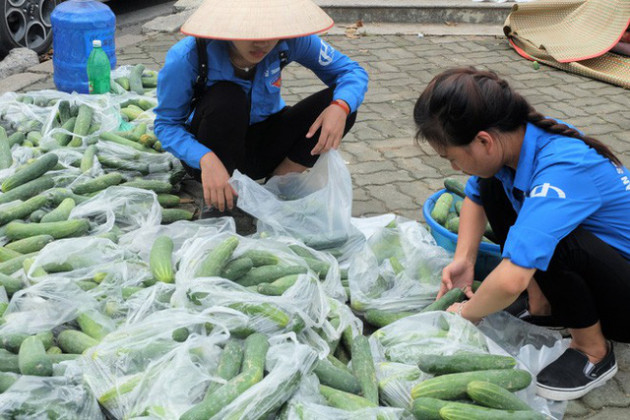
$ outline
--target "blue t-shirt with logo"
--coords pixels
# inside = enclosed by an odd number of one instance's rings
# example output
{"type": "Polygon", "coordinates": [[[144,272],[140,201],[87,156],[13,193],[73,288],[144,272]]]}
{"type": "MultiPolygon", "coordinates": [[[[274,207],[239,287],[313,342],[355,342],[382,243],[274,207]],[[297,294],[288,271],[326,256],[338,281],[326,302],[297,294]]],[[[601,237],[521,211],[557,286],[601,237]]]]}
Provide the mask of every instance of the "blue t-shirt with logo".
{"type": "MultiPolygon", "coordinates": [[[[522,267],[546,270],[559,241],[572,232],[576,227],[581,226],[620,252],[626,259],[630,260],[630,171],[624,167],[617,167],[581,140],[550,133],[528,122],[516,172],[504,166],[495,176],[502,184],[508,197],[518,215],[515,223],[509,230],[502,256],[522,267]]],[[[479,177],[473,176],[468,181],[465,190],[467,197],[480,205],[479,177]]]]}
{"type": "MultiPolygon", "coordinates": [[[[242,79],[236,76],[229,57],[229,41],[211,40],[207,42],[208,70],[207,87],[221,81],[228,81],[239,85],[251,98],[250,124],[261,122],[284,108],[285,104],[281,96],[281,52],[286,55],[287,62],[295,61],[314,72],[327,86],[335,86],[333,100],[342,99],[348,104],[352,112],[356,111],[362,101],[367,90],[368,78],[367,72],[357,63],[338,51],[316,35],[282,40],[277,44],[257,66],[253,80],[242,79]]],[[[194,168],[199,168],[199,159],[211,150],[199,142],[186,128],[191,119],[190,105],[198,72],[198,61],[195,37],[186,37],[174,45],[167,54],[164,65],[159,73],[157,91],[158,105],[154,110],[156,115],[154,129],[164,148],[194,168]]]]}

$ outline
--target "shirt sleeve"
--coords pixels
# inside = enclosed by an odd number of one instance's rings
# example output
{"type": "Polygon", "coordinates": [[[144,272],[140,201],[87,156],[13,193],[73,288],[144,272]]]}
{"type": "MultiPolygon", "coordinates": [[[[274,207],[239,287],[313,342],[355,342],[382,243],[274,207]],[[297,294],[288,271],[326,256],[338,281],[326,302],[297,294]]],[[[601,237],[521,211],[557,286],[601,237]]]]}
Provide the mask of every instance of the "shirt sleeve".
{"type": "Polygon", "coordinates": [[[294,47],[290,52],[290,59],[310,69],[328,86],[335,86],[334,99],[344,100],[349,106],[352,112],[356,111],[363,101],[368,86],[368,74],[360,65],[335,49],[329,44],[315,35],[294,39],[294,47]]]}
{"type": "Polygon", "coordinates": [[[191,167],[200,169],[200,158],[211,150],[198,142],[192,134],[187,130],[186,123],[190,113],[190,104],[193,96],[194,82],[197,76],[197,55],[194,46],[194,40],[184,39],[170,49],[166,57],[165,63],[158,76],[157,98],[158,104],[154,111],[156,115],[154,126],[154,130],[164,149],[184,161],[191,167]]]}
{"type": "Polygon", "coordinates": [[[478,205],[482,205],[481,196],[480,198],[479,178],[476,176],[470,176],[466,184],[464,192],[465,192],[465,195],[478,205]]]}
{"type": "Polygon", "coordinates": [[[509,231],[504,248],[503,257],[524,268],[547,269],[559,241],[569,234],[601,207],[601,196],[588,170],[578,160],[573,162],[556,162],[539,171],[534,176],[532,186],[525,199],[516,221],[509,231]]]}

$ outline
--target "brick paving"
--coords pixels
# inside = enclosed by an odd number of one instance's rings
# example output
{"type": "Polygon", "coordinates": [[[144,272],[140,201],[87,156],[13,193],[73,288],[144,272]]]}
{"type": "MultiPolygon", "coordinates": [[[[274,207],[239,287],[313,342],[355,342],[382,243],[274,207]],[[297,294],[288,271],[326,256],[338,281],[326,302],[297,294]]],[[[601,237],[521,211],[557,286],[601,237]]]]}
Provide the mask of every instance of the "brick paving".
{"type": "MultiPolygon", "coordinates": [[[[435,74],[449,67],[474,65],[480,68],[494,70],[504,77],[541,112],[573,124],[612,147],[625,165],[630,165],[630,92],[621,88],[544,66],[537,70],[510,49],[505,39],[490,37],[447,37],[387,36],[371,35],[355,39],[328,35],[328,40],[337,48],[360,62],[371,76],[370,86],[355,126],[342,143],[341,151],[353,176],[354,192],[353,215],[370,216],[390,211],[412,219],[422,219],[421,206],[428,196],[442,187],[442,178],[451,175],[464,181],[465,177],[454,172],[446,160],[438,158],[428,145],[415,145],[412,112],[415,101],[426,84],[435,74]]],[[[619,374],[605,386],[595,390],[585,397],[568,405],[566,419],[586,419],[625,420],[630,418],[630,345],[616,344],[616,352],[620,368],[619,374]]],[[[118,65],[143,63],[150,68],[159,69],[163,63],[166,52],[181,36],[177,34],[149,34],[118,51],[118,65]]],[[[284,98],[291,104],[322,88],[323,84],[309,71],[292,63],[283,72],[284,98]]],[[[54,88],[50,74],[43,78],[37,78],[22,90],[54,88]]]]}

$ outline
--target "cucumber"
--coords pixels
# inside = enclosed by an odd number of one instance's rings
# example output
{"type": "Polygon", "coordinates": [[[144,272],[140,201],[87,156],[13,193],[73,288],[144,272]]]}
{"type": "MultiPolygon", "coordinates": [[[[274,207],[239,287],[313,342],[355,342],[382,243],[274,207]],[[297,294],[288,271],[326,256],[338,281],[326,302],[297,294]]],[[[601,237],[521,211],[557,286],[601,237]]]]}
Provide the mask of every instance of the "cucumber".
{"type": "Polygon", "coordinates": [[[0,393],[4,393],[7,390],[17,381],[18,377],[17,375],[11,373],[1,372],[0,373],[0,393]]]}
{"type": "Polygon", "coordinates": [[[115,79],[114,79],[116,83],[118,83],[121,87],[127,91],[131,90],[130,89],[129,81],[128,77],[119,77],[115,79]]]}
{"type": "Polygon", "coordinates": [[[254,317],[261,317],[265,318],[282,328],[286,327],[291,320],[288,314],[277,307],[269,303],[251,303],[244,302],[240,303],[233,303],[228,305],[229,308],[235,309],[247,315],[254,317]]]}
{"type": "Polygon", "coordinates": [[[233,378],[214,392],[200,403],[194,406],[183,414],[179,420],[205,420],[209,419],[219,412],[222,408],[228,405],[244,392],[263,379],[264,367],[269,344],[267,339],[263,334],[255,333],[247,337],[245,344],[242,373],[233,378]]]}
{"type": "Polygon", "coordinates": [[[308,269],[302,266],[289,266],[267,265],[265,266],[255,267],[245,275],[236,281],[244,287],[257,285],[261,283],[269,283],[281,278],[289,275],[306,273],[308,269]]]}
{"type": "Polygon", "coordinates": [[[57,337],[57,344],[65,353],[82,354],[85,350],[98,344],[97,340],[81,331],[67,329],[59,333],[57,337]]]}
{"type": "Polygon", "coordinates": [[[92,121],[93,113],[93,109],[87,105],[81,104],[79,107],[79,109],[73,131],[73,135],[72,139],[68,145],[72,147],[77,147],[82,145],[82,137],[87,135],[91,125],[92,121]]]}
{"type": "Polygon", "coordinates": [[[8,137],[8,142],[11,148],[14,145],[21,145],[24,141],[26,137],[24,133],[25,132],[17,131],[8,137]]]}
{"type": "Polygon", "coordinates": [[[467,393],[470,398],[477,403],[486,407],[505,410],[531,410],[531,407],[511,392],[493,383],[478,381],[471,381],[467,387],[467,393]]]}
{"type": "Polygon", "coordinates": [[[239,257],[228,262],[222,270],[220,276],[233,281],[241,277],[250,271],[253,267],[253,263],[251,259],[247,257],[239,257]]]}
{"type": "Polygon", "coordinates": [[[35,253],[31,253],[29,254],[24,254],[4,262],[0,263],[0,273],[9,275],[14,273],[22,268],[23,263],[26,259],[31,258],[37,254],[35,253]]]}
{"type": "Polygon", "coordinates": [[[42,217],[40,221],[41,223],[56,222],[64,221],[68,220],[71,212],[76,205],[74,199],[70,198],[66,198],[53,210],[48,213],[42,217]]]}
{"type": "Polygon", "coordinates": [[[531,410],[520,411],[508,410],[502,410],[494,409],[468,404],[451,402],[439,410],[440,418],[447,420],[503,420],[507,419],[514,420],[543,420],[548,418],[542,414],[531,410]]]}
{"type": "Polygon", "coordinates": [[[319,389],[321,394],[326,400],[327,403],[332,407],[350,411],[356,411],[365,409],[378,407],[379,406],[365,398],[324,385],[320,385],[319,389]]]}
{"type": "Polygon", "coordinates": [[[21,253],[10,249],[5,246],[6,247],[0,247],[0,263],[3,262],[7,261],[16,257],[22,256],[21,255],[21,253]]]}
{"type": "Polygon", "coordinates": [[[29,222],[35,223],[39,223],[43,217],[44,216],[49,213],[47,211],[43,209],[39,209],[30,214],[27,220],[29,222]]]}
{"type": "MultiPolygon", "coordinates": [[[[216,375],[224,380],[228,381],[238,375],[243,361],[243,349],[240,343],[236,340],[230,338],[227,342],[221,354],[218,365],[216,375]]],[[[217,382],[212,382],[206,391],[206,396],[204,399],[208,397],[222,385],[217,382]]]]}
{"type": "Polygon", "coordinates": [[[97,150],[96,145],[89,145],[86,149],[81,160],[80,167],[81,172],[84,173],[88,172],[92,169],[97,150]]]}
{"type": "Polygon", "coordinates": [[[34,335],[43,343],[45,349],[47,350],[51,347],[52,347],[54,343],[54,339],[53,332],[49,330],[50,331],[46,331],[40,332],[34,335]]]}
{"type": "Polygon", "coordinates": [[[161,193],[157,195],[157,196],[159,204],[163,207],[175,207],[180,204],[181,200],[179,196],[171,194],[163,193],[161,193]]]}
{"type": "Polygon", "coordinates": [[[419,420],[442,420],[439,410],[451,402],[451,401],[442,400],[434,398],[426,397],[421,397],[414,400],[412,404],[411,411],[415,418],[419,420]]]}
{"type": "Polygon", "coordinates": [[[52,362],[46,353],[43,342],[38,337],[34,336],[29,336],[24,340],[20,346],[18,357],[19,368],[21,373],[25,375],[44,376],[52,376],[53,372],[52,366],[52,362]]]}
{"type": "Polygon", "coordinates": [[[447,292],[439,299],[427,306],[420,312],[439,311],[443,311],[456,302],[460,302],[464,300],[466,296],[462,290],[458,288],[453,288],[447,292]]]}
{"type": "Polygon", "coordinates": [[[361,391],[361,387],[356,377],[346,369],[342,369],[334,365],[327,359],[322,359],[317,361],[313,372],[318,377],[321,384],[343,391],[358,395],[361,391]]]}
{"type": "Polygon", "coordinates": [[[275,265],[279,263],[279,258],[274,254],[268,251],[251,249],[245,252],[240,256],[249,258],[252,262],[254,267],[264,266],[269,265],[275,265]]]}
{"type": "Polygon", "coordinates": [[[2,192],[7,192],[17,187],[35,179],[38,178],[57,165],[58,161],[58,156],[53,153],[47,153],[34,161],[26,165],[4,180],[1,185],[2,192]]]}
{"type": "Polygon", "coordinates": [[[144,174],[149,174],[149,169],[148,164],[136,161],[130,161],[118,158],[118,157],[102,155],[97,155],[97,159],[104,167],[121,170],[141,172],[139,173],[144,174]]]}
{"type": "Polygon", "coordinates": [[[172,336],[171,334],[173,340],[180,343],[185,342],[188,338],[190,334],[190,331],[185,327],[181,327],[174,330],[173,329],[172,336]]]}
{"type": "Polygon", "coordinates": [[[44,176],[33,180],[32,180],[14,188],[0,196],[0,204],[8,203],[17,200],[25,200],[38,194],[44,191],[54,187],[54,182],[52,178],[48,176],[44,176]]]}
{"type": "Polygon", "coordinates": [[[270,283],[264,283],[258,284],[257,288],[257,292],[264,295],[273,296],[280,296],[297,282],[299,275],[295,274],[292,275],[284,276],[270,283]]]}
{"type": "Polygon", "coordinates": [[[232,254],[240,242],[237,236],[231,236],[220,243],[207,254],[197,270],[196,275],[198,277],[209,277],[220,276],[222,271],[226,266],[232,254]]]}
{"type": "Polygon", "coordinates": [[[129,82],[130,91],[132,91],[140,95],[144,95],[144,89],[142,83],[142,74],[145,70],[145,66],[141,64],[136,64],[131,70],[128,78],[129,82]]]}
{"type": "Polygon", "coordinates": [[[448,230],[452,232],[457,234],[458,232],[460,220],[459,216],[455,216],[446,221],[445,226],[448,230]]]}
{"type": "Polygon", "coordinates": [[[70,106],[70,104],[67,100],[63,100],[59,102],[58,109],[58,113],[59,121],[62,125],[72,117],[70,106]]]}
{"type": "Polygon", "coordinates": [[[431,218],[441,225],[444,225],[452,204],[453,202],[453,195],[447,192],[443,192],[436,201],[435,205],[430,214],[431,218]]]}
{"type": "Polygon", "coordinates": [[[80,195],[85,194],[89,194],[97,192],[105,189],[111,186],[117,185],[121,183],[123,179],[122,175],[117,172],[112,172],[98,177],[73,186],[71,188],[74,193],[80,195]]]}
{"type": "Polygon", "coordinates": [[[456,373],[439,376],[426,380],[416,385],[412,388],[411,393],[413,399],[420,397],[430,397],[449,400],[465,398],[467,395],[467,387],[470,382],[475,381],[483,381],[490,382],[503,387],[511,391],[515,391],[526,388],[531,382],[531,374],[525,370],[513,369],[500,369],[496,370],[487,370],[468,372],[456,373]]]}
{"type": "Polygon", "coordinates": [[[134,180],[123,183],[121,186],[132,187],[144,189],[153,191],[158,194],[163,193],[170,193],[173,187],[170,183],[163,181],[158,180],[154,180],[138,179],[139,180],[134,180]]]}
{"type": "Polygon", "coordinates": [[[28,217],[33,212],[46,205],[48,201],[46,197],[39,195],[30,198],[24,202],[12,206],[7,208],[0,209],[0,225],[3,225],[17,219],[22,219],[28,217]]]}
{"type": "Polygon", "coordinates": [[[49,356],[52,355],[62,354],[62,350],[59,347],[55,346],[51,346],[50,348],[46,350],[46,352],[49,356]]]}
{"type": "Polygon", "coordinates": [[[48,234],[57,239],[76,236],[84,236],[89,230],[90,226],[88,220],[82,219],[74,219],[65,221],[42,223],[24,223],[12,222],[7,225],[6,232],[6,236],[11,240],[16,240],[44,234],[48,234]]]}
{"type": "Polygon", "coordinates": [[[172,263],[173,243],[172,239],[167,236],[163,235],[156,238],[151,248],[150,255],[150,266],[152,274],[156,280],[166,283],[173,283],[174,279],[174,272],[172,263]]]}
{"type": "Polygon", "coordinates": [[[351,347],[352,365],[352,370],[360,385],[363,397],[377,406],[379,402],[378,385],[375,369],[374,362],[367,337],[362,335],[358,335],[353,338],[351,347]]]}
{"type": "Polygon", "coordinates": [[[452,178],[448,178],[444,179],[444,185],[446,189],[450,192],[455,194],[463,198],[465,198],[465,191],[464,193],[465,188],[464,184],[457,180],[452,178]]]}
{"type": "Polygon", "coordinates": [[[7,294],[10,297],[15,293],[23,288],[24,286],[21,280],[2,273],[0,273],[0,285],[4,287],[7,294]]]}
{"type": "Polygon", "coordinates": [[[483,370],[500,369],[513,369],[516,365],[516,360],[509,356],[463,352],[448,356],[442,355],[420,355],[418,359],[418,365],[421,370],[427,373],[438,375],[453,373],[483,370]]]}
{"type": "Polygon", "coordinates": [[[368,309],[364,315],[365,320],[371,325],[378,327],[383,327],[405,317],[410,316],[416,314],[413,312],[403,312],[393,313],[376,309],[368,309]]]}
{"type": "Polygon", "coordinates": [[[454,207],[455,205],[455,210],[457,214],[457,215],[461,215],[461,210],[463,206],[464,201],[462,200],[458,200],[457,202],[456,200],[454,207]]]}
{"type": "Polygon", "coordinates": [[[111,329],[99,322],[92,316],[88,312],[83,312],[77,316],[76,320],[82,332],[95,339],[100,341],[102,338],[111,332],[111,329]]]}
{"type": "MultiPolygon", "coordinates": [[[[11,352],[4,349],[0,349],[0,371],[5,372],[20,373],[18,355],[11,352]]],[[[19,345],[18,350],[19,352],[19,345]]]]}
{"type": "Polygon", "coordinates": [[[161,221],[162,224],[168,224],[173,223],[177,221],[184,220],[192,220],[194,214],[188,210],[177,208],[168,208],[166,209],[162,208],[161,211],[162,220],[161,221]]]}
{"type": "Polygon", "coordinates": [[[147,153],[153,153],[151,154],[158,153],[154,150],[146,147],[141,144],[125,138],[121,136],[115,134],[111,132],[104,132],[99,135],[100,139],[104,141],[116,143],[120,145],[126,146],[139,151],[147,153]]]}
{"type": "Polygon", "coordinates": [[[80,204],[90,199],[90,197],[86,197],[79,195],[73,193],[70,189],[66,188],[52,188],[43,194],[48,198],[51,205],[58,206],[67,198],[72,198],[76,204],[80,204]]]}
{"type": "Polygon", "coordinates": [[[10,167],[13,163],[13,159],[11,151],[11,146],[8,139],[5,129],[0,125],[0,169],[5,169],[10,167]]]}
{"type": "Polygon", "coordinates": [[[64,122],[61,127],[64,130],[55,133],[51,136],[57,141],[58,145],[63,147],[67,146],[72,138],[72,133],[76,124],[76,117],[72,117],[64,122]]]}
{"type": "Polygon", "coordinates": [[[303,257],[303,259],[307,264],[311,270],[315,272],[320,278],[325,278],[330,268],[330,264],[324,261],[319,260],[314,258],[303,257]]]}

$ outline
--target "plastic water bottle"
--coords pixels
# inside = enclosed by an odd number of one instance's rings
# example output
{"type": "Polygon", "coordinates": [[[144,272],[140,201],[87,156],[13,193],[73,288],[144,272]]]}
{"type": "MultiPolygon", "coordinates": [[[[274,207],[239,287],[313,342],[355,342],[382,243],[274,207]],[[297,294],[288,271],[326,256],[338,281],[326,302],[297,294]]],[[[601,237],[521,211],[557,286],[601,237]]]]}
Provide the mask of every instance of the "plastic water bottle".
{"type": "Polygon", "coordinates": [[[87,62],[87,72],[90,94],[100,94],[109,92],[110,88],[110,75],[111,71],[110,64],[107,54],[102,49],[100,40],[93,40],[93,48],[87,62]]]}
{"type": "Polygon", "coordinates": [[[88,93],[89,89],[87,70],[87,62],[92,49],[92,40],[101,40],[103,50],[108,56],[110,63],[110,68],[115,68],[116,64],[115,47],[115,37],[116,17],[108,6],[98,1],[90,0],[69,0],[61,3],[54,9],[51,15],[51,22],[53,33],[53,43],[54,53],[53,57],[54,75],[54,81],[58,91],[88,93]]]}

